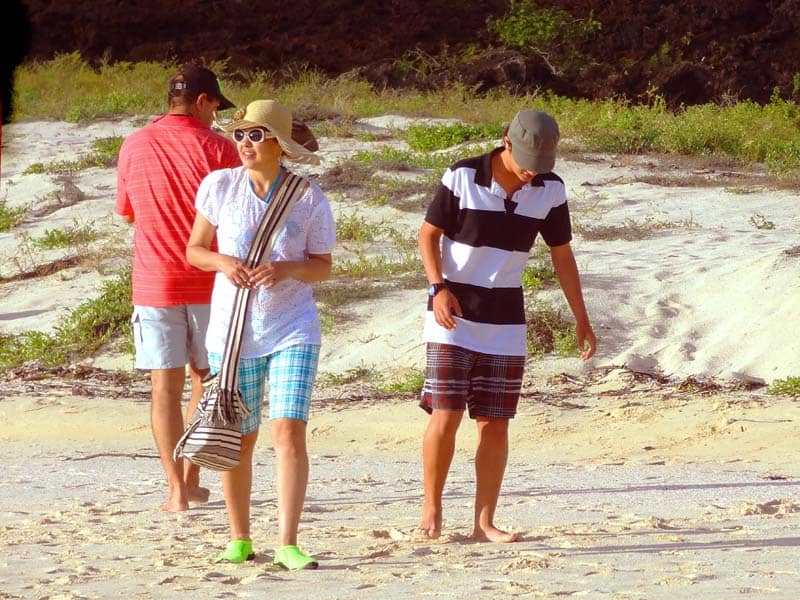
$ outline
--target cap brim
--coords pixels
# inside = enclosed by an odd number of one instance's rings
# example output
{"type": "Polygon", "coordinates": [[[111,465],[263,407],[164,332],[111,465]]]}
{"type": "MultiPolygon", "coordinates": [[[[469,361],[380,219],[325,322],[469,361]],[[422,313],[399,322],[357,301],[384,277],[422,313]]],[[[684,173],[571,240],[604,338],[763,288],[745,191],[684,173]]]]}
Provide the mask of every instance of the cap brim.
{"type": "Polygon", "coordinates": [[[230,124],[225,127],[225,131],[229,133],[236,129],[245,129],[259,127],[265,129],[271,133],[278,141],[285,153],[286,158],[293,162],[315,165],[320,165],[320,160],[318,156],[293,140],[284,138],[276,133],[268,126],[264,124],[241,119],[230,124]]]}
{"type": "Polygon", "coordinates": [[[220,101],[220,104],[217,110],[225,110],[236,107],[229,99],[221,95],[217,97],[220,101]]]}
{"type": "Polygon", "coordinates": [[[555,155],[548,155],[538,154],[530,152],[526,152],[522,144],[512,144],[511,152],[514,160],[519,166],[526,170],[536,173],[548,173],[552,171],[555,165],[555,155]]]}

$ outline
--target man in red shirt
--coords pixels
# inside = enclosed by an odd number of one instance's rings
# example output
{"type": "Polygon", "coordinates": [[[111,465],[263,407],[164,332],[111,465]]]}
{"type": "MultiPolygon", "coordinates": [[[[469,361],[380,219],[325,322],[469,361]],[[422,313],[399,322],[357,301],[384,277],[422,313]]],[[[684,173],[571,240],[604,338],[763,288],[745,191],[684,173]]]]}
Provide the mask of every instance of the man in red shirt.
{"type": "Polygon", "coordinates": [[[151,418],[153,433],[169,485],[168,499],[160,508],[166,511],[184,511],[191,501],[207,501],[209,490],[199,487],[198,466],[173,460],[172,452],[184,428],[181,404],[188,363],[191,381],[191,395],[187,411],[191,415],[202,395],[202,378],[208,371],[205,338],[214,275],[189,266],[185,258],[185,250],[195,217],[194,199],[199,183],[210,171],[241,165],[234,143],[211,130],[216,111],[235,106],[222,94],[215,73],[195,63],[187,63],[169,83],[169,111],[127,138],[120,149],[117,177],[116,212],[134,226],[132,285],[133,312],[132,321],[136,354],[136,369],[150,370],[152,391],[151,418]]]}

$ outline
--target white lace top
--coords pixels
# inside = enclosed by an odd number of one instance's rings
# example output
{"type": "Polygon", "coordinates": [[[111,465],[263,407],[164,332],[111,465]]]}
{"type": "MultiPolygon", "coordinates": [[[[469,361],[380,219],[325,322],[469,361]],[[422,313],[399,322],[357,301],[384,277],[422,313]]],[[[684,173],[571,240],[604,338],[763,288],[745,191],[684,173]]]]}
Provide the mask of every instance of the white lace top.
{"type": "MultiPolygon", "coordinates": [[[[243,339],[242,357],[249,358],[264,356],[298,343],[319,344],[321,340],[320,324],[310,284],[289,278],[268,289],[260,287],[251,291],[243,339]]],[[[216,228],[217,242],[220,253],[245,259],[267,204],[252,191],[246,168],[215,170],[203,180],[198,190],[195,204],[198,211],[216,228]]],[[[309,254],[324,254],[332,252],[335,242],[335,225],[330,206],[319,186],[312,182],[304,195],[294,207],[270,254],[269,261],[294,261],[306,259],[309,254]]],[[[224,274],[218,271],[214,284],[206,346],[209,352],[223,353],[236,290],[224,274]]]]}

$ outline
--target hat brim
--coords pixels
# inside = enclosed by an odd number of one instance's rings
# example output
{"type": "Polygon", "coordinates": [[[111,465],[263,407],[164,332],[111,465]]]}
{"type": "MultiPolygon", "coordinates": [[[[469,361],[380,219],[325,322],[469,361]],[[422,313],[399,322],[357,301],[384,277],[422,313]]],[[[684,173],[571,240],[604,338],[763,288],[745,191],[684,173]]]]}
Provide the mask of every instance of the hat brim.
{"type": "Polygon", "coordinates": [[[230,100],[220,94],[218,97],[220,104],[216,110],[225,110],[236,107],[230,100]]]}
{"type": "Polygon", "coordinates": [[[554,154],[551,155],[539,154],[531,152],[526,152],[523,144],[516,144],[512,142],[511,153],[514,160],[519,166],[526,170],[539,174],[549,173],[554,169],[556,158],[554,154]]]}
{"type": "Polygon", "coordinates": [[[236,129],[263,128],[273,135],[280,145],[284,152],[287,159],[293,162],[306,164],[317,165],[321,164],[318,156],[290,138],[288,139],[274,131],[272,128],[264,124],[241,119],[232,123],[224,128],[229,133],[236,129]]]}

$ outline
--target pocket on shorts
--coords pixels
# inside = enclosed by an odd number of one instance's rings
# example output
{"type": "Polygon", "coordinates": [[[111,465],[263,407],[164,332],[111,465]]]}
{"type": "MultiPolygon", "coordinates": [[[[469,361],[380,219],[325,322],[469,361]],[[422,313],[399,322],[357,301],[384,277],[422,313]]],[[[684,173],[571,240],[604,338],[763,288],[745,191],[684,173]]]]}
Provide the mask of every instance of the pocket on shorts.
{"type": "Polygon", "coordinates": [[[134,310],[131,317],[131,324],[133,336],[135,342],[141,342],[143,339],[142,331],[141,318],[137,310],[134,310]]]}

